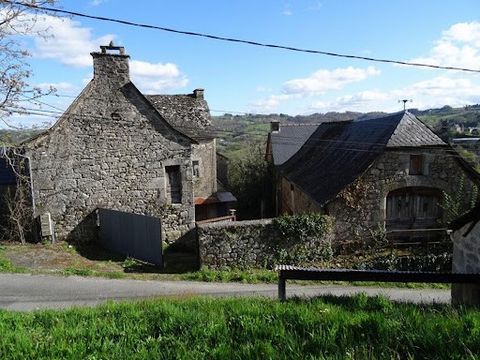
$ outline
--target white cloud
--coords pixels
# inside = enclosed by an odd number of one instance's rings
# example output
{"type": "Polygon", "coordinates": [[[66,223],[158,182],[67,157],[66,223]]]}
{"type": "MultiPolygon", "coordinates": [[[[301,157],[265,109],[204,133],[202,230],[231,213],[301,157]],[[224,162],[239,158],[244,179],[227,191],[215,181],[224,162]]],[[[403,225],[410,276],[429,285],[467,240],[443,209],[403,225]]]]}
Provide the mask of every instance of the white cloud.
{"type": "Polygon", "coordinates": [[[476,47],[480,47],[480,22],[472,22],[468,23],[458,23],[451,26],[448,30],[443,32],[443,36],[446,40],[462,42],[471,44],[476,47]]]}
{"type": "Polygon", "coordinates": [[[47,15],[38,16],[35,26],[35,30],[42,32],[44,36],[34,36],[35,47],[33,51],[33,55],[38,58],[55,59],[66,65],[71,65],[77,67],[92,66],[92,60],[89,53],[98,49],[100,45],[108,44],[116,35],[109,34],[94,38],[91,29],[82,27],[79,22],[66,18],[59,18],[47,15]]]}
{"type": "Polygon", "coordinates": [[[95,7],[100,5],[106,1],[107,0],[91,0],[89,3],[90,6],[95,7]]]}
{"type": "Polygon", "coordinates": [[[347,84],[364,80],[371,76],[380,75],[380,71],[371,66],[364,69],[351,67],[343,68],[339,68],[331,70],[321,69],[315,72],[308,77],[304,78],[290,80],[285,82],[282,87],[282,94],[274,94],[262,99],[255,101],[250,104],[253,108],[263,112],[270,112],[275,110],[284,102],[291,99],[324,94],[328,90],[338,90],[344,88],[347,84]]]}
{"type": "Polygon", "coordinates": [[[386,93],[375,90],[367,90],[351,95],[347,95],[338,97],[333,101],[317,101],[312,104],[312,109],[324,111],[363,111],[367,107],[389,99],[389,97],[386,93]]]}
{"type": "Polygon", "coordinates": [[[312,5],[308,7],[308,10],[313,11],[319,11],[323,6],[322,2],[318,1],[316,1],[316,2],[312,4],[312,5]]]}
{"type": "Polygon", "coordinates": [[[339,68],[332,70],[321,69],[317,71],[305,78],[289,80],[283,84],[283,92],[287,94],[300,94],[309,95],[322,94],[329,90],[337,90],[341,89],[350,83],[361,81],[373,76],[380,74],[379,70],[372,66],[365,68],[355,68],[350,66],[346,68],[339,68]]]}
{"type": "Polygon", "coordinates": [[[272,89],[267,87],[263,86],[260,85],[255,88],[255,91],[260,93],[264,93],[273,91],[272,89]]]}
{"type": "MultiPolygon", "coordinates": [[[[77,67],[91,67],[93,63],[90,52],[99,50],[99,46],[107,44],[117,36],[111,34],[105,35],[95,38],[92,33],[91,29],[82,27],[80,23],[67,18],[59,18],[47,15],[43,15],[38,17],[34,26],[36,31],[41,32],[43,36],[33,35],[35,47],[33,51],[33,55],[38,58],[54,59],[64,64],[77,67]]],[[[187,86],[188,81],[187,77],[179,71],[177,65],[170,63],[151,63],[143,61],[133,60],[130,63],[131,77],[138,87],[147,92],[160,92],[168,89],[187,86]]],[[[84,84],[92,78],[89,75],[88,79],[83,79],[84,84]]]]}
{"type": "Polygon", "coordinates": [[[183,74],[180,71],[176,65],[172,63],[151,63],[143,61],[133,60],[130,63],[130,70],[132,81],[144,92],[150,93],[159,92],[174,88],[185,87],[188,83],[188,78],[183,74]]]}
{"type": "Polygon", "coordinates": [[[289,9],[284,9],[282,12],[283,15],[285,16],[289,16],[293,15],[293,12],[289,9]]]}
{"type": "Polygon", "coordinates": [[[453,25],[447,30],[442,33],[442,37],[435,42],[435,46],[431,49],[428,55],[416,58],[410,61],[446,66],[468,67],[476,69],[480,69],[480,22],[474,22],[467,23],[458,23],[453,25]]]}
{"type": "Polygon", "coordinates": [[[409,107],[423,109],[439,107],[446,105],[456,107],[473,104],[480,103],[480,85],[473,82],[471,79],[442,76],[431,79],[414,83],[407,87],[385,91],[370,90],[361,92],[354,94],[338,97],[330,101],[317,101],[312,104],[310,110],[315,111],[345,111],[349,110],[366,112],[371,111],[397,111],[402,109],[403,105],[397,101],[400,99],[413,99],[413,103],[409,103],[409,107]]]}
{"type": "Polygon", "coordinates": [[[275,110],[282,102],[290,99],[294,97],[298,97],[297,95],[283,94],[278,95],[270,95],[269,97],[252,102],[250,105],[254,112],[271,112],[275,110]]]}

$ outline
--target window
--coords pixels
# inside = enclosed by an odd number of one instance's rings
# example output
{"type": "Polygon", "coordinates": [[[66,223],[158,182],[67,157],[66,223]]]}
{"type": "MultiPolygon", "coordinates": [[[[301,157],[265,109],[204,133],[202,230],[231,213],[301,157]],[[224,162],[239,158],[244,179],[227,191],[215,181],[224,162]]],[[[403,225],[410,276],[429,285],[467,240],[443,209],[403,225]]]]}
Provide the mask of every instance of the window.
{"type": "Polygon", "coordinates": [[[165,166],[166,180],[166,193],[167,201],[171,203],[182,203],[182,184],[181,179],[180,168],[177,164],[176,166],[165,166]]]}
{"type": "Polygon", "coordinates": [[[423,174],[424,162],[424,156],[422,155],[410,155],[410,161],[409,174],[412,175],[421,175],[423,174]]]}
{"type": "Polygon", "coordinates": [[[192,161],[192,165],[193,177],[195,178],[199,178],[200,176],[200,169],[199,162],[198,160],[194,160],[192,161]]]}

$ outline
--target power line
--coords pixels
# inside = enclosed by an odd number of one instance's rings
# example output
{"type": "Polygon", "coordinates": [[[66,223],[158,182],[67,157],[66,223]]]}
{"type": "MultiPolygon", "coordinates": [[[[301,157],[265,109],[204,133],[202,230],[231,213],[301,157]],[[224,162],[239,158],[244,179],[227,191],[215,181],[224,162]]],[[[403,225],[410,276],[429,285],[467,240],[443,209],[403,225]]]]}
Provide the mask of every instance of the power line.
{"type": "Polygon", "coordinates": [[[203,33],[180,30],[153,25],[138,23],[126,20],[117,19],[106,17],[90,15],[83,13],[47,7],[7,0],[6,2],[11,4],[39,10],[97,20],[116,23],[131,26],[151,29],[190,36],[201,37],[221,41],[245,44],[257,46],[285,50],[289,51],[313,54],[367,61],[402,65],[409,66],[430,68],[446,70],[452,70],[466,72],[480,73],[480,69],[475,69],[453,66],[444,66],[438,65],[404,61],[370,57],[355,55],[338,53],[326,51],[300,48],[296,47],[275,44],[263,43],[255,41],[226,37],[203,33]]]}

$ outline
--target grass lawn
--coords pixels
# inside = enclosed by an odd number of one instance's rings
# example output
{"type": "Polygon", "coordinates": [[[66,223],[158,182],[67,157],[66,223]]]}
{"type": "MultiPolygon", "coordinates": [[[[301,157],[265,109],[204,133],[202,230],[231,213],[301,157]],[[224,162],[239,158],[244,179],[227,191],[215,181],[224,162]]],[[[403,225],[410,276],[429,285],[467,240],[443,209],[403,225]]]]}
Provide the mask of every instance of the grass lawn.
{"type": "Polygon", "coordinates": [[[449,306],[395,304],[383,298],[369,298],[361,295],[349,298],[326,297],[310,300],[291,300],[285,303],[260,298],[226,299],[194,298],[153,300],[136,303],[109,304],[95,308],[23,313],[0,311],[0,359],[7,359],[382,359],[472,359],[480,357],[480,311],[471,309],[454,309],[449,306]]]}

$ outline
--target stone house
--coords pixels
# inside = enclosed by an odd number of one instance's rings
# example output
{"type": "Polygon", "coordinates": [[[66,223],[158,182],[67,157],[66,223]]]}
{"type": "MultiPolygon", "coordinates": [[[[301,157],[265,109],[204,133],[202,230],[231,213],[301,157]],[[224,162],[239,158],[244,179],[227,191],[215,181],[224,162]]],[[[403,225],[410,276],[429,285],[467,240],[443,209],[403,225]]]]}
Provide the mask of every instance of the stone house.
{"type": "MultiPolygon", "coordinates": [[[[216,163],[216,144],[210,128],[211,122],[208,106],[202,88],[185,95],[143,95],[129,79],[129,55],[125,54],[124,48],[111,45],[100,47],[102,51],[91,53],[93,59],[94,77],[55,124],[47,131],[21,144],[16,150],[28,163],[34,217],[48,213],[53,221],[57,238],[78,241],[95,240],[97,232],[95,212],[97,208],[106,208],[139,214],[161,217],[163,241],[171,243],[186,235],[195,225],[195,199],[217,198],[216,163]]],[[[218,217],[224,213],[213,213],[218,217]]]]}
{"type": "Polygon", "coordinates": [[[442,228],[444,221],[442,206],[444,192],[451,194],[460,191],[468,194],[474,184],[480,183],[480,176],[448,145],[408,110],[380,117],[338,122],[329,122],[313,125],[282,125],[274,122],[267,143],[267,158],[275,171],[274,197],[276,201],[276,214],[292,214],[308,212],[319,212],[331,215],[336,219],[336,240],[360,240],[373,231],[394,231],[405,237],[406,229],[418,229],[412,234],[419,235],[421,229],[442,228]],[[460,182],[464,189],[458,189],[460,182]]]}
{"type": "MultiPolygon", "coordinates": [[[[452,222],[449,227],[452,231],[453,249],[452,272],[457,273],[461,273],[480,274],[480,202],[475,207],[468,212],[452,222]]],[[[452,284],[452,304],[480,305],[480,286],[477,284],[452,284]]]]}

